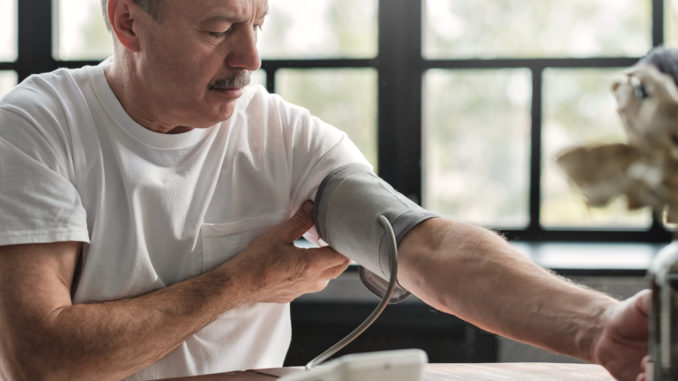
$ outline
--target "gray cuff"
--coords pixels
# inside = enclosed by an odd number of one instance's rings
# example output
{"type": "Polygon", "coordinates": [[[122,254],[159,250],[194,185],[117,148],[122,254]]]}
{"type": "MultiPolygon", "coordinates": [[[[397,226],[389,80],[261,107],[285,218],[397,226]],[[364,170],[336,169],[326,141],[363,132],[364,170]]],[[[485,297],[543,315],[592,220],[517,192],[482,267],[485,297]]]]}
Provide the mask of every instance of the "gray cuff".
{"type": "MultiPolygon", "coordinates": [[[[425,220],[438,216],[422,208],[398,192],[372,172],[368,167],[360,164],[349,164],[330,173],[322,182],[317,193],[314,213],[315,225],[320,237],[333,248],[359,264],[386,282],[390,277],[390,245],[385,231],[378,221],[379,214],[385,216],[393,227],[397,244],[415,226],[425,220]]],[[[384,295],[385,288],[373,277],[361,269],[361,279],[371,291],[380,296],[384,295]]],[[[405,298],[402,294],[404,290],[400,288],[400,296],[396,292],[391,300],[405,298]]]]}

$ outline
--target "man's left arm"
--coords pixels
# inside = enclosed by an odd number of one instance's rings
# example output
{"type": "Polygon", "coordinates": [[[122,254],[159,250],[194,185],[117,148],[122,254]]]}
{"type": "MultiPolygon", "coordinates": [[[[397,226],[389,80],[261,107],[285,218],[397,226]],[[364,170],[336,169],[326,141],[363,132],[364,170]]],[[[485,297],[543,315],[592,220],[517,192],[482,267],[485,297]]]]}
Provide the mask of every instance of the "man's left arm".
{"type": "Polygon", "coordinates": [[[485,330],[550,350],[603,365],[619,380],[634,380],[641,371],[640,363],[647,350],[648,293],[642,293],[624,302],[620,302],[604,294],[579,286],[544,269],[517,252],[501,236],[480,227],[439,218],[433,218],[423,222],[408,232],[399,245],[399,283],[427,303],[440,310],[457,316],[485,330]]]}

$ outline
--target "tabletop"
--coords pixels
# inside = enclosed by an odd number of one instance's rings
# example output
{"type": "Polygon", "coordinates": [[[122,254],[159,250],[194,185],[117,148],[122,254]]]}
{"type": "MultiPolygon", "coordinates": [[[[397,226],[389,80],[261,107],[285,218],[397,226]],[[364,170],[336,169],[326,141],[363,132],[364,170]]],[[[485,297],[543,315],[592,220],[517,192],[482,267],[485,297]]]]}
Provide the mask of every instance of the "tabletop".
{"type": "MultiPolygon", "coordinates": [[[[448,364],[426,364],[424,381],[559,381],[615,381],[602,366],[587,364],[558,363],[452,363],[448,364]]],[[[278,368],[226,373],[171,379],[175,381],[269,381],[274,380],[281,376],[295,372],[304,371],[300,368],[278,368]]]]}

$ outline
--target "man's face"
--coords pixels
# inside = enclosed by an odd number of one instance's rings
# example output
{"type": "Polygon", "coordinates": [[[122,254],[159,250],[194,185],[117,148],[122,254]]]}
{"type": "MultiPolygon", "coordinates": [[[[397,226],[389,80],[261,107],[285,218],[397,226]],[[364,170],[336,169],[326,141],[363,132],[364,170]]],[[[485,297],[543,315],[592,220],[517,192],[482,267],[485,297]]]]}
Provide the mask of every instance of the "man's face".
{"type": "Polygon", "coordinates": [[[243,87],[249,82],[249,73],[259,68],[261,62],[256,47],[257,34],[263,23],[267,8],[267,0],[164,0],[158,21],[145,14],[137,21],[140,49],[135,57],[144,92],[151,95],[152,108],[166,114],[156,115],[162,122],[187,127],[208,127],[232,116],[236,99],[241,96],[243,87]]]}

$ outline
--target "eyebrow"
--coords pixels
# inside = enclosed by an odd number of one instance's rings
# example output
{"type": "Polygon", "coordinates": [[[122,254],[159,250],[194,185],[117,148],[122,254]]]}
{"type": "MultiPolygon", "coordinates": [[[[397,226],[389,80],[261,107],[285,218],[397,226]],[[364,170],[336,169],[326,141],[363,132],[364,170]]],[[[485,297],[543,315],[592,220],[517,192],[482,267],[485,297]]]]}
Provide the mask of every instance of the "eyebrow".
{"type": "Polygon", "coordinates": [[[237,18],[230,16],[226,16],[221,15],[217,16],[213,16],[206,19],[201,20],[199,24],[206,25],[224,23],[232,24],[240,21],[242,21],[237,18]]]}
{"type": "MultiPolygon", "coordinates": [[[[228,15],[215,15],[200,21],[200,24],[207,25],[205,24],[226,23],[232,24],[244,21],[242,19],[236,16],[228,15]]],[[[266,16],[268,12],[268,8],[266,8],[255,20],[260,20],[266,16]]]]}

